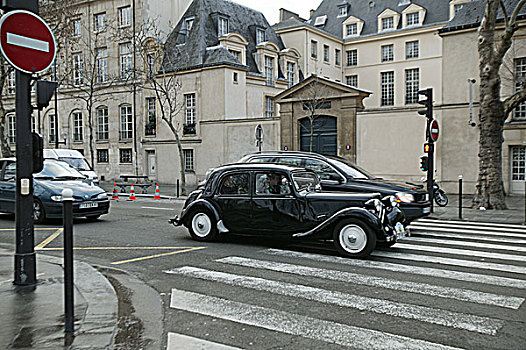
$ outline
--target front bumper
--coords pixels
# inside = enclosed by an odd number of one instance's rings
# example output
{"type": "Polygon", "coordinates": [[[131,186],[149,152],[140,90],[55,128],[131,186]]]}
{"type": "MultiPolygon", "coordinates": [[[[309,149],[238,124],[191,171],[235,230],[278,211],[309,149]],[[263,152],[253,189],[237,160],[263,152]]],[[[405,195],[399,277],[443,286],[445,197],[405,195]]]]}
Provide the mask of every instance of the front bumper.
{"type": "Polygon", "coordinates": [[[177,216],[176,216],[172,219],[171,219],[168,221],[169,223],[174,225],[175,226],[181,226],[182,224],[182,223],[179,217],[177,216]]]}
{"type": "Polygon", "coordinates": [[[406,224],[410,222],[419,218],[427,216],[430,214],[431,204],[428,200],[427,202],[411,203],[401,203],[400,208],[404,213],[406,217],[406,224]]]}
{"type": "MultiPolygon", "coordinates": [[[[100,201],[92,201],[97,203],[97,207],[93,208],[80,208],[80,204],[84,202],[73,202],[73,217],[77,218],[78,217],[96,216],[106,214],[109,212],[109,208],[110,204],[109,200],[104,200],[100,201]]],[[[63,202],[43,202],[45,214],[47,218],[63,218],[63,202]]]]}

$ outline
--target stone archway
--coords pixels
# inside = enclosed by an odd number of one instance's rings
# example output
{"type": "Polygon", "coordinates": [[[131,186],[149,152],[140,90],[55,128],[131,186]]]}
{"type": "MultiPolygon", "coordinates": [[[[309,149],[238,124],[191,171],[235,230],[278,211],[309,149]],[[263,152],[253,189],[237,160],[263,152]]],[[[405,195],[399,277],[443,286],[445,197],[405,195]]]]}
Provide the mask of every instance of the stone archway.
{"type": "Polygon", "coordinates": [[[310,151],[323,154],[333,155],[337,155],[337,118],[335,117],[324,115],[315,116],[313,123],[312,124],[312,138],[311,135],[311,119],[307,117],[299,120],[300,130],[300,150],[309,152],[310,151]],[[312,150],[311,147],[311,140],[312,142],[312,150]]]}

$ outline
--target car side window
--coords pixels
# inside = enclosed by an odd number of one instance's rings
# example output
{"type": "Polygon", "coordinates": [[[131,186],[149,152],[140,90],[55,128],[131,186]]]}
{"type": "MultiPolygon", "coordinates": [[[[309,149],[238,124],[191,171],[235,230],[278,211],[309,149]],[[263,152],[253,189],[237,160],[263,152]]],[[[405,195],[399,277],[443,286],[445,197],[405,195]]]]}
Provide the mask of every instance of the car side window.
{"type": "Polygon", "coordinates": [[[303,160],[299,158],[287,157],[277,157],[275,161],[276,163],[292,165],[297,166],[303,166],[303,160]]]}
{"type": "Polygon", "coordinates": [[[273,162],[273,158],[271,157],[255,157],[257,158],[252,158],[247,162],[254,163],[271,163],[273,162]]]}
{"type": "Polygon", "coordinates": [[[222,179],[219,192],[220,195],[249,195],[249,173],[236,173],[234,174],[229,174],[222,179]]]}
{"type": "Polygon", "coordinates": [[[269,171],[264,173],[257,173],[255,178],[256,184],[256,195],[276,195],[291,194],[290,183],[286,175],[282,173],[269,171]]]}
{"type": "Polygon", "coordinates": [[[11,163],[7,163],[4,169],[3,177],[3,181],[5,181],[14,182],[16,177],[16,163],[14,162],[9,162],[11,163]]]}
{"type": "Polygon", "coordinates": [[[311,170],[315,171],[319,176],[321,180],[327,180],[337,178],[341,178],[341,176],[331,167],[326,163],[318,160],[311,159],[307,159],[306,158],[304,167],[311,170]]]}

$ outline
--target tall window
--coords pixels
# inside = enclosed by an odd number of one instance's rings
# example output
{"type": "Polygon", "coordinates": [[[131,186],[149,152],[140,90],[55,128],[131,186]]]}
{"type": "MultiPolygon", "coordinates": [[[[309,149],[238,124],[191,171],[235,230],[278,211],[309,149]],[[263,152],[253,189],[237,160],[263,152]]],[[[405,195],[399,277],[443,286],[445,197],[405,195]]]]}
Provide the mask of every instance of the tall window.
{"type": "Polygon", "coordinates": [[[81,19],[79,18],[73,20],[73,36],[79,37],[82,34],[81,19]]]}
{"type": "Polygon", "coordinates": [[[121,149],[119,150],[120,154],[120,163],[126,163],[124,164],[131,163],[132,163],[132,149],[121,149]]]}
{"type": "Polygon", "coordinates": [[[386,62],[393,61],[394,59],[394,52],[393,54],[394,49],[392,44],[390,45],[385,45],[381,47],[382,57],[382,62],[386,62]]]}
{"type": "Polygon", "coordinates": [[[258,44],[266,41],[266,35],[265,31],[261,29],[257,29],[256,32],[256,44],[258,44]]]}
{"type": "Polygon", "coordinates": [[[108,163],[109,161],[109,153],[108,149],[97,149],[97,163],[108,163]]]}
{"type": "Polygon", "coordinates": [[[411,104],[418,103],[419,95],[418,97],[419,83],[419,68],[415,69],[409,69],[405,71],[405,82],[406,86],[405,93],[405,104],[411,104]]]}
{"type": "Polygon", "coordinates": [[[194,150],[192,149],[184,149],[183,151],[183,155],[185,167],[185,171],[189,172],[193,172],[194,170],[194,150]]]}
{"type": "Polygon", "coordinates": [[[132,52],[131,43],[125,43],[119,45],[120,70],[121,74],[121,79],[126,80],[124,79],[129,79],[131,77],[132,67],[132,52]]]}
{"type": "MultiPolygon", "coordinates": [[[[522,87],[526,85],[526,58],[519,58],[515,60],[515,87],[515,91],[519,91],[522,87]]],[[[526,102],[522,102],[524,103],[519,104],[514,111],[513,116],[513,120],[526,120],[526,102]]]]}
{"type": "Polygon", "coordinates": [[[148,136],[152,136],[156,134],[156,102],[155,98],[151,97],[147,98],[146,97],[147,117],[145,124],[145,135],[148,136]]]}
{"type": "Polygon", "coordinates": [[[16,115],[14,114],[9,114],[7,117],[7,128],[8,142],[12,144],[16,143],[16,115]]]}
{"type": "Polygon", "coordinates": [[[49,124],[49,141],[50,143],[54,143],[56,138],[55,118],[56,117],[54,114],[50,114],[48,118],[49,124]]]}
{"type": "Polygon", "coordinates": [[[9,72],[8,77],[7,86],[7,90],[8,94],[15,94],[16,90],[15,69],[14,71],[14,69],[9,72]]]}
{"type": "Polygon", "coordinates": [[[132,107],[130,106],[121,106],[120,109],[121,124],[120,137],[121,140],[129,140],[133,138],[133,124],[132,107]]]}
{"type": "Polygon", "coordinates": [[[96,50],[96,58],[97,78],[97,82],[99,83],[103,83],[107,81],[108,81],[108,61],[107,48],[100,48],[96,50]]]}
{"type": "Polygon", "coordinates": [[[287,74],[288,86],[289,88],[294,85],[295,81],[295,63],[291,62],[287,62],[287,74]]]}
{"type": "Polygon", "coordinates": [[[275,85],[274,84],[274,61],[273,57],[265,56],[265,71],[266,81],[266,85],[271,86],[275,85]]]}
{"type": "Polygon", "coordinates": [[[381,22],[382,24],[382,30],[394,29],[394,18],[392,17],[388,17],[386,18],[382,18],[381,22]]]}
{"type": "Polygon", "coordinates": [[[83,140],[83,120],[82,113],[78,112],[73,114],[73,124],[74,128],[73,133],[73,140],[77,142],[83,140]]]}
{"type": "Polygon", "coordinates": [[[268,96],[265,96],[265,117],[274,117],[274,102],[272,98],[268,96]]]}
{"type": "Polygon", "coordinates": [[[83,70],[84,66],[83,59],[83,55],[79,53],[75,54],[73,54],[73,84],[77,86],[82,84],[83,82],[83,70]]]}
{"type": "Polygon", "coordinates": [[[188,125],[195,125],[196,121],[196,96],[195,92],[190,94],[185,94],[185,124],[188,125]]]}
{"type": "Polygon", "coordinates": [[[339,66],[341,63],[341,51],[339,49],[335,49],[335,65],[339,66]]]}
{"type": "Polygon", "coordinates": [[[228,24],[228,20],[227,18],[219,17],[218,22],[218,36],[222,36],[226,35],[229,31],[228,24]]]}
{"type": "Polygon", "coordinates": [[[358,87],[358,75],[348,75],[350,76],[346,76],[346,84],[353,87],[358,87]]]}
{"type": "Polygon", "coordinates": [[[148,53],[146,58],[147,62],[148,76],[150,79],[154,77],[156,72],[156,67],[155,65],[156,61],[156,57],[155,53],[148,53]]]}
{"type": "Polygon", "coordinates": [[[97,111],[97,140],[108,140],[109,138],[109,130],[108,109],[106,108],[98,108],[97,111]]]}
{"type": "Polygon", "coordinates": [[[381,72],[381,106],[394,106],[394,72],[381,72]]]}
{"type": "Polygon", "coordinates": [[[354,36],[358,34],[357,25],[357,23],[354,23],[346,25],[346,35],[349,36],[354,36]]]}
{"type": "Polygon", "coordinates": [[[417,12],[413,13],[408,13],[406,16],[406,24],[407,26],[418,25],[419,23],[419,13],[417,12]]]}
{"type": "Polygon", "coordinates": [[[311,42],[311,57],[313,58],[317,58],[317,42],[313,40],[311,42]]]}
{"type": "Polygon", "coordinates": [[[525,181],[526,161],[526,147],[513,147],[511,151],[512,155],[512,181],[525,181]]]}
{"type": "Polygon", "coordinates": [[[105,30],[106,26],[106,13],[101,13],[97,14],[94,14],[93,18],[94,20],[94,30],[95,32],[99,32],[105,30]]]}
{"type": "Polygon", "coordinates": [[[329,62],[329,47],[328,45],[324,45],[323,48],[324,58],[324,62],[329,62]]]}
{"type": "Polygon", "coordinates": [[[125,26],[129,26],[131,23],[131,8],[130,6],[126,6],[118,9],[119,17],[119,26],[123,27],[125,26]]]}
{"type": "Polygon", "coordinates": [[[349,66],[356,66],[357,64],[357,50],[348,50],[350,51],[346,51],[347,55],[347,60],[346,65],[349,66]]]}
{"type": "Polygon", "coordinates": [[[419,42],[417,41],[406,42],[406,59],[418,58],[419,56],[419,42]]]}

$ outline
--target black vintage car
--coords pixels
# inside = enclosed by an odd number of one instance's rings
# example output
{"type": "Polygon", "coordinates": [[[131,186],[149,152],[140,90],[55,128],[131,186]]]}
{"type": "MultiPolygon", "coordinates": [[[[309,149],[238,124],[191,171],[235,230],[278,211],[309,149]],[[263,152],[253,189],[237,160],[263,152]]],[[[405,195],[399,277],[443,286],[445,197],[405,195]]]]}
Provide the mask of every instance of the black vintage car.
{"type": "Polygon", "coordinates": [[[322,192],[318,176],[315,172],[302,168],[288,165],[268,164],[233,164],[217,168],[210,174],[204,188],[191,193],[185,203],[180,217],[170,220],[175,226],[182,225],[187,227],[192,238],[198,241],[212,241],[221,233],[231,232],[244,234],[289,237],[299,239],[332,240],[338,252],[345,256],[358,257],[367,256],[379,242],[390,246],[407,234],[402,224],[405,215],[400,211],[394,197],[381,198],[380,193],[346,193],[322,192]]]}
{"type": "Polygon", "coordinates": [[[238,162],[243,163],[268,163],[291,164],[314,170],[320,177],[323,191],[367,192],[378,192],[383,196],[394,195],[406,217],[405,225],[416,219],[430,214],[430,203],[428,194],[421,186],[384,179],[373,176],[363,169],[340,157],[323,155],[315,153],[290,151],[272,151],[268,152],[259,152],[246,155],[238,162]]]}

